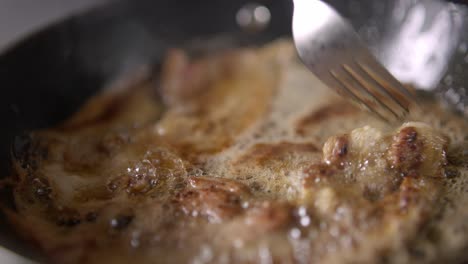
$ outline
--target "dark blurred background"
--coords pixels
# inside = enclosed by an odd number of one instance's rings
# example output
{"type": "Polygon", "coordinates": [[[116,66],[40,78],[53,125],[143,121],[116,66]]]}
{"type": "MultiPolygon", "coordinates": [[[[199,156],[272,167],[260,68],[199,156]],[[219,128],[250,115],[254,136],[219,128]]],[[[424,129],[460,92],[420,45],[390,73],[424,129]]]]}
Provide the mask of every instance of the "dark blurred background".
{"type": "Polygon", "coordinates": [[[16,40],[25,36],[29,32],[39,29],[44,26],[50,24],[51,22],[71,14],[82,11],[93,6],[108,2],[113,0],[27,0],[0,0],[0,52],[10,45],[16,40]]]}

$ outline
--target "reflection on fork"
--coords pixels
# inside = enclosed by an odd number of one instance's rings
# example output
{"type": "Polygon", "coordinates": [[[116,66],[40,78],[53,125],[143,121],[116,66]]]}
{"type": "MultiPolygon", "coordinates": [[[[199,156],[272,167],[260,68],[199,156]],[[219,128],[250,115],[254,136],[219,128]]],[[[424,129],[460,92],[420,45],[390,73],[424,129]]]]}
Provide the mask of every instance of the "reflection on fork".
{"type": "Polygon", "coordinates": [[[403,120],[414,106],[416,101],[413,95],[394,77],[380,64],[360,40],[357,34],[349,23],[327,4],[318,0],[294,0],[293,35],[298,54],[304,63],[320,80],[343,96],[348,98],[387,122],[391,123],[403,120]]]}

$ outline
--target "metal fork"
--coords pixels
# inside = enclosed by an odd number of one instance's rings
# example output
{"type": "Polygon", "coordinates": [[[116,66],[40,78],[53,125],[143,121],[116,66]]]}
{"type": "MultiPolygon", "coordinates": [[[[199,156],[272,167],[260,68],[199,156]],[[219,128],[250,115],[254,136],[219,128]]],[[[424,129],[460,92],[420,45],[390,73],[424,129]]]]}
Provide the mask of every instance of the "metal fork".
{"type": "Polygon", "coordinates": [[[304,63],[320,80],[343,96],[350,99],[362,107],[366,109],[385,121],[391,123],[400,121],[404,119],[416,103],[414,95],[409,91],[384,68],[371,53],[360,39],[350,23],[341,16],[329,5],[319,0],[294,0],[293,28],[293,37],[299,56],[304,63]]]}

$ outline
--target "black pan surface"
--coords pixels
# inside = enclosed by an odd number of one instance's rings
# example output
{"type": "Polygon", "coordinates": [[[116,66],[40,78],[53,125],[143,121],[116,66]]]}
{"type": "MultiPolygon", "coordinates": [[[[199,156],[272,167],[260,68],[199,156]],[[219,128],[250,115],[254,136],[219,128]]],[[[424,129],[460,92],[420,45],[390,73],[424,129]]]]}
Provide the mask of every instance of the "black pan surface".
{"type": "MultiPolygon", "coordinates": [[[[166,50],[170,47],[182,47],[192,40],[209,38],[218,35],[230,36],[234,45],[248,45],[264,43],[282,36],[290,36],[291,32],[292,0],[260,0],[256,2],[269,8],[272,18],[268,27],[260,32],[243,31],[237,24],[235,18],[236,12],[249,1],[243,0],[205,0],[201,1],[185,0],[129,0],[114,2],[58,22],[28,37],[9,49],[0,56],[0,119],[3,123],[0,133],[0,176],[8,175],[10,155],[22,149],[27,142],[21,135],[30,130],[49,126],[59,123],[73,112],[88,98],[108,83],[136,67],[140,65],[152,65],[157,69],[166,50]]],[[[389,25],[394,6],[399,1],[387,0],[332,0],[327,1],[349,18],[368,43],[379,50],[379,44],[395,27],[389,25]]],[[[3,217],[0,217],[0,245],[26,256],[38,259],[38,255],[19,240],[9,228],[3,217]]],[[[455,54],[453,63],[448,72],[456,77],[454,83],[467,84],[468,67],[463,54],[455,54]]],[[[468,41],[468,31],[462,35],[461,41],[468,41]]],[[[468,29],[468,19],[465,19],[463,28],[468,29]]]]}

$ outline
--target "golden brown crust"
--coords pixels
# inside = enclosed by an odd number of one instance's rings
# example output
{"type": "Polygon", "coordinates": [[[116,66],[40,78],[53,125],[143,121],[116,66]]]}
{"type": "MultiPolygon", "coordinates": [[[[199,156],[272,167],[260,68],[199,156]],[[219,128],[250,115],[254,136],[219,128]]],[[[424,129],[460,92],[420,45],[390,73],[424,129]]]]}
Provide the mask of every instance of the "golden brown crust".
{"type": "Polygon", "coordinates": [[[222,222],[222,221],[233,217],[241,213],[242,209],[242,199],[250,194],[250,193],[248,188],[242,184],[231,180],[201,177],[191,177],[188,179],[190,187],[183,191],[177,194],[176,199],[184,213],[190,216],[199,216],[207,217],[210,222],[222,222]]]}

